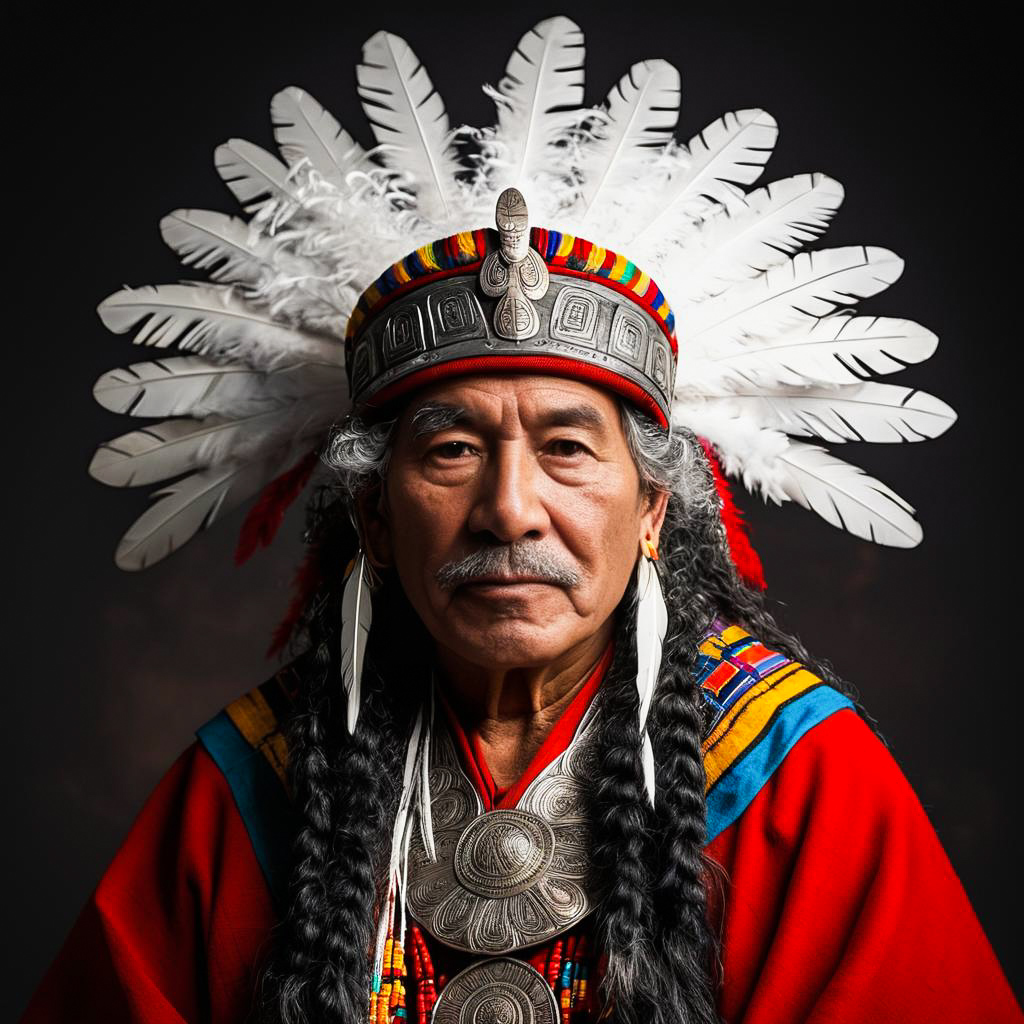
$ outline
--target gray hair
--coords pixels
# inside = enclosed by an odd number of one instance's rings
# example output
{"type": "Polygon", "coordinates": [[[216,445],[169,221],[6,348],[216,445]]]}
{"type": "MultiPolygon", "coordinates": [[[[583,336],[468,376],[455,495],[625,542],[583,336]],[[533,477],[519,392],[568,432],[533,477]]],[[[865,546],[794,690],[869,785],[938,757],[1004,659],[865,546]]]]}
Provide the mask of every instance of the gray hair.
{"type": "MultiPolygon", "coordinates": [[[[700,442],[690,428],[674,425],[669,432],[621,398],[618,403],[624,436],[639,475],[643,497],[652,497],[659,492],[669,492],[674,514],[683,515],[699,506],[702,512],[718,511],[718,500],[700,442]]],[[[333,430],[323,457],[324,463],[336,472],[338,485],[350,502],[370,487],[381,483],[387,477],[397,419],[371,423],[351,414],[333,430]]],[[[450,425],[452,414],[451,408],[426,405],[417,411],[413,426],[418,430],[432,432],[450,425]]]]}

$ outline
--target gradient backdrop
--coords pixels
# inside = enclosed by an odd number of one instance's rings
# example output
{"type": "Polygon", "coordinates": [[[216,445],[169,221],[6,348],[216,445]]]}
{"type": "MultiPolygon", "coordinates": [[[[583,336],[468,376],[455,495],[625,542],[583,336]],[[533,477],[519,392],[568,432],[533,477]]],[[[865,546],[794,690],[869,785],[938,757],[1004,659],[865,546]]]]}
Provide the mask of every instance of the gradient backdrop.
{"type": "Polygon", "coordinates": [[[1019,189],[1011,161],[1012,122],[997,105],[1010,66],[992,47],[1004,29],[976,4],[951,15],[882,8],[684,3],[657,17],[644,5],[577,3],[455,7],[374,5],[319,15],[308,5],[281,5],[273,17],[238,8],[233,18],[219,5],[161,7],[117,19],[68,12],[59,23],[26,25],[17,45],[32,58],[8,98],[8,111],[29,115],[7,154],[21,181],[7,191],[6,213],[26,220],[5,239],[20,261],[7,277],[8,309],[25,317],[8,342],[8,405],[7,507],[18,520],[8,530],[13,670],[7,691],[12,871],[6,913],[14,943],[2,1017],[19,1011],[152,787],[206,719],[273,671],[262,652],[287,602],[290,573],[300,554],[301,509],[293,510],[274,549],[236,570],[231,556],[241,511],[144,574],[122,574],[111,561],[117,539],[148,501],[142,492],[110,490],[85,472],[95,445],[128,428],[93,402],[90,387],[102,371],[149,357],[101,327],[94,306],[115,289],[188,277],[158,236],[158,220],[177,206],[238,210],[213,168],[213,149],[231,136],[270,146],[269,98],[292,83],[310,91],[366,144],[371,138],[356,99],[354,71],[363,41],[381,26],[405,36],[426,64],[454,122],[490,123],[493,110],[478,85],[498,81],[513,43],[538,19],[561,11],[577,18],[588,38],[587,101],[597,103],[633,61],[658,55],[677,63],[683,78],[682,139],[729,110],[761,105],[777,118],[782,133],[762,183],[800,172],[823,171],[843,183],[848,198],[821,245],[874,244],[889,247],[907,260],[903,278],[860,310],[915,319],[940,335],[940,348],[928,363],[888,379],[934,392],[954,406],[961,419],[943,438],[915,445],[847,445],[849,458],[889,483],[920,511],[926,540],[912,552],[876,547],[840,532],[797,506],[769,507],[739,491],[781,620],[858,685],[934,824],[1013,983],[1021,984],[1017,839],[1017,687],[1009,534],[1018,516],[1012,493],[1018,458],[1009,441],[1017,283],[1001,268],[999,243],[1019,189]]]}

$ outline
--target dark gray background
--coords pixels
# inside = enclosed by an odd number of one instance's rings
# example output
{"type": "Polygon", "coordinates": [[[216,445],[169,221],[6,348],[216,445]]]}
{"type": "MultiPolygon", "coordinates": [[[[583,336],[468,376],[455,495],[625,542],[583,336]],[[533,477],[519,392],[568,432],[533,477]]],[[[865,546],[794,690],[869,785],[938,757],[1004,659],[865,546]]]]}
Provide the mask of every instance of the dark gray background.
{"type": "Polygon", "coordinates": [[[142,575],[120,573],[111,560],[118,538],[147,502],[144,493],[108,490],[85,473],[95,444],[128,429],[91,400],[91,384],[104,370],[148,357],[103,329],[93,309],[115,289],[187,277],[157,234],[159,217],[179,206],[237,210],[213,168],[213,148],[233,135],[270,146],[269,99],[291,83],[308,89],[366,144],[371,139],[355,98],[354,71],[363,41],[381,26],[404,35],[425,62],[454,122],[490,123],[491,109],[478,84],[498,81],[513,43],[537,19],[561,11],[575,16],[588,37],[588,102],[597,102],[632,61],[660,55],[678,64],[683,80],[682,139],[729,110],[761,105],[779,120],[781,136],[762,183],[800,172],[825,171],[846,186],[846,202],[821,245],[872,244],[890,247],[908,262],[903,278],[861,310],[915,319],[940,335],[940,348],[929,362],[887,379],[933,392],[953,404],[961,419],[943,438],[915,445],[847,445],[842,454],[891,484],[920,511],[926,541],[913,552],[876,547],[840,532],[797,506],[766,507],[737,488],[783,620],[860,688],[930,816],[1013,983],[1021,980],[1016,836],[1019,667],[1015,655],[1015,449],[1016,261],[1002,265],[1010,211],[1019,205],[1004,57],[994,46],[1005,30],[976,4],[949,15],[903,7],[682,5],[657,15],[640,4],[458,7],[334,6],[330,15],[300,3],[233,18],[214,5],[105,18],[69,13],[58,23],[26,25],[17,43],[32,59],[7,97],[8,113],[27,114],[27,125],[9,132],[8,162],[19,174],[7,193],[8,249],[20,262],[7,276],[8,324],[8,509],[16,518],[8,534],[13,615],[8,695],[13,871],[8,874],[7,930],[16,940],[2,997],[8,1017],[23,1005],[150,790],[203,721],[272,672],[262,651],[287,602],[289,577],[299,554],[300,510],[293,511],[275,548],[236,570],[231,558],[241,512],[142,575]]]}

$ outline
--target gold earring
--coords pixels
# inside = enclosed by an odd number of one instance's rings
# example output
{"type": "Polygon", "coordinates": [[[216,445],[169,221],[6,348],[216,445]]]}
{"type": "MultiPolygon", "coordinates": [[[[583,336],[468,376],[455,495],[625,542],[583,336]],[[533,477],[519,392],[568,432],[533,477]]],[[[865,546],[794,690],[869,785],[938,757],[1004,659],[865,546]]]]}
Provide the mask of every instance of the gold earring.
{"type": "Polygon", "coordinates": [[[640,541],[642,555],[652,561],[657,561],[659,556],[657,548],[652,542],[649,536],[640,541]]]}

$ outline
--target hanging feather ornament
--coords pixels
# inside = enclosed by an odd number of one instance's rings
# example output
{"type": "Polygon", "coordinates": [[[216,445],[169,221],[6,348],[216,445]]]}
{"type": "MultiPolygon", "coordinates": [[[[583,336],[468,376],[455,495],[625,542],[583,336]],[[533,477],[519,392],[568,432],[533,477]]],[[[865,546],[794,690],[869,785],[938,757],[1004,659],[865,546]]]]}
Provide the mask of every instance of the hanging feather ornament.
{"type": "Polygon", "coordinates": [[[350,734],[354,732],[359,714],[361,699],[361,681],[366,648],[372,621],[372,601],[369,580],[370,567],[364,552],[360,549],[355,558],[345,583],[342,600],[341,649],[341,673],[343,686],[347,700],[346,724],[350,734]]]}
{"type": "Polygon", "coordinates": [[[637,561],[637,597],[636,630],[637,656],[638,725],[641,738],[641,757],[645,790],[652,809],[655,804],[655,778],[653,749],[647,727],[647,719],[659,676],[663,646],[668,624],[668,614],[659,578],[652,559],[645,552],[637,561]]]}

